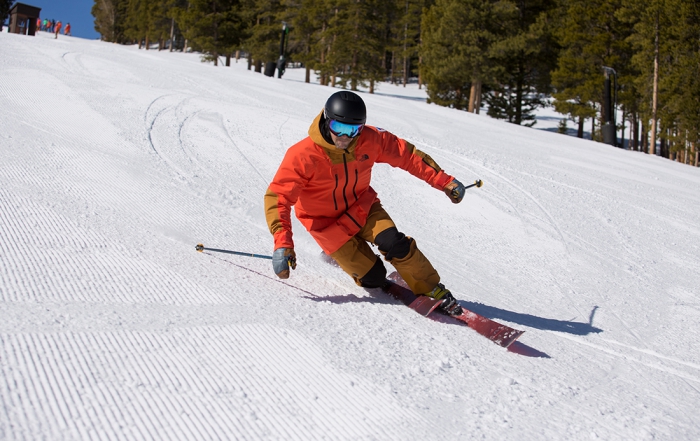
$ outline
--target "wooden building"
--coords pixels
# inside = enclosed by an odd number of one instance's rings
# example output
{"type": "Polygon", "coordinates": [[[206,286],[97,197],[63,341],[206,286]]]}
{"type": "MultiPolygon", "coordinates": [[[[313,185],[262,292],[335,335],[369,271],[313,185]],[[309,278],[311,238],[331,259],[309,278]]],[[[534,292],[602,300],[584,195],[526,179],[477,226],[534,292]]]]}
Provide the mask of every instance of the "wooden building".
{"type": "Polygon", "coordinates": [[[28,35],[34,36],[37,30],[37,20],[40,16],[40,8],[16,2],[10,10],[10,15],[9,32],[12,33],[28,35]]]}

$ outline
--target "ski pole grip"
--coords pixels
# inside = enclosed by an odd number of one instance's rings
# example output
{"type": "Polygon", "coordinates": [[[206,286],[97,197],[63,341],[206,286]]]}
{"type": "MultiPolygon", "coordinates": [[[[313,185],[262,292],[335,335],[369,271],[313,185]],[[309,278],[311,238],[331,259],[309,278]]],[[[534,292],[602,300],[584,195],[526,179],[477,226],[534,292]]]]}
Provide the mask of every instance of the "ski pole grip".
{"type": "Polygon", "coordinates": [[[482,187],[483,183],[482,180],[476,180],[475,183],[467,186],[464,188],[467,189],[475,186],[478,188],[482,187]]]}

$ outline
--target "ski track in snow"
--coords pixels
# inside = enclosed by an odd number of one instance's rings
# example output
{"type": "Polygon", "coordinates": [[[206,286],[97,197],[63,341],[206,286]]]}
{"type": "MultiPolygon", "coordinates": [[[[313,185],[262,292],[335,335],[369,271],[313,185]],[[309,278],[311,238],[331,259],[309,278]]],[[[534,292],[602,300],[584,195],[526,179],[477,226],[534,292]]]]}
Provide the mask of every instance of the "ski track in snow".
{"type": "Polygon", "coordinates": [[[470,189],[460,206],[400,170],[377,166],[372,184],[400,229],[415,238],[463,305],[527,332],[520,339],[551,358],[528,358],[507,352],[468,329],[427,320],[377,290],[359,289],[336,265],[328,264],[309,235],[293,219],[298,267],[285,282],[274,277],[268,260],[195,251],[194,244],[269,255],[273,244],[265,223],[262,197],[287,147],[301,139],[332,89],[303,83],[303,71],[288,70],[283,80],[268,78],[237,65],[223,69],[200,63],[197,55],[151,51],[42,33],[34,38],[0,33],[0,254],[0,439],[269,439],[322,440],[491,439],[495,440],[588,439],[697,439],[700,431],[694,412],[700,404],[700,361],[694,336],[700,331],[697,270],[700,234],[697,168],[425,104],[425,91],[380,84],[376,95],[364,93],[372,122],[413,142],[464,183],[481,177],[485,187],[470,189]]]}

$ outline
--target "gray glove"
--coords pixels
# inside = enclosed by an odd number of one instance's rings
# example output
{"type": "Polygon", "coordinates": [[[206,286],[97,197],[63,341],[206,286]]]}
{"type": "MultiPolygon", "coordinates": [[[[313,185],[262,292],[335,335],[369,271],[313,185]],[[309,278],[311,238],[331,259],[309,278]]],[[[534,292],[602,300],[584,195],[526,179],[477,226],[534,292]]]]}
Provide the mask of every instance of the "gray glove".
{"type": "Polygon", "coordinates": [[[290,274],[289,268],[291,266],[292,270],[296,268],[296,256],[293,248],[279,248],[274,251],[272,257],[273,270],[278,277],[282,279],[288,279],[290,274]]]}
{"type": "Polygon", "coordinates": [[[454,179],[444,187],[444,191],[449,198],[450,198],[452,202],[456,204],[461,202],[465,194],[466,190],[465,186],[460,182],[456,179],[454,179]]]}

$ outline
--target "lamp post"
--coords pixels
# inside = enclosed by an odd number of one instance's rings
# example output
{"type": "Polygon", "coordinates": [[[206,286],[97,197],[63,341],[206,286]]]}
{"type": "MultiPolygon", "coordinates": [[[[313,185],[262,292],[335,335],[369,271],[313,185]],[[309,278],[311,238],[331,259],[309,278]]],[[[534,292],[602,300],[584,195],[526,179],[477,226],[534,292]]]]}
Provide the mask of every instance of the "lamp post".
{"type": "Polygon", "coordinates": [[[616,93],[617,89],[616,80],[616,72],[612,67],[602,66],[605,73],[604,92],[604,110],[603,114],[604,118],[604,124],[602,128],[603,142],[610,145],[617,146],[616,123],[616,93]],[[613,88],[611,92],[611,78],[612,77],[613,88]]]}
{"type": "Polygon", "coordinates": [[[282,78],[282,76],[285,70],[286,59],[285,57],[287,38],[289,32],[289,28],[286,22],[282,21],[283,25],[282,32],[280,47],[280,55],[277,64],[278,78],[282,78]]]}

